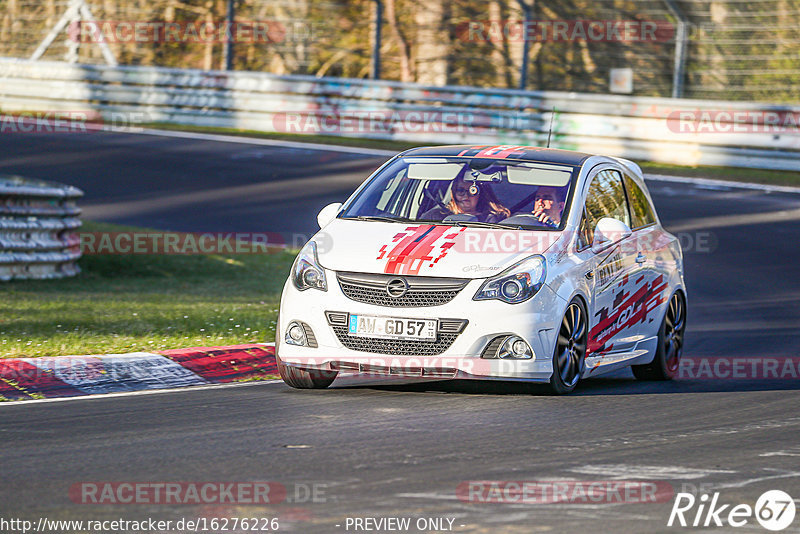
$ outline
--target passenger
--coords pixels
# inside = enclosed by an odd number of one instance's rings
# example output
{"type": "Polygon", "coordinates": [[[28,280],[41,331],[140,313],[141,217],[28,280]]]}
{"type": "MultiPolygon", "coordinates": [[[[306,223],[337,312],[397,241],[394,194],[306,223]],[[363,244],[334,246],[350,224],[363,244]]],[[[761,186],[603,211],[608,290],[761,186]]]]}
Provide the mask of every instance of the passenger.
{"type": "Polygon", "coordinates": [[[510,211],[501,204],[488,183],[472,182],[465,181],[460,178],[456,178],[451,185],[452,198],[446,207],[437,206],[423,214],[419,219],[426,220],[442,220],[449,215],[458,214],[467,214],[476,216],[479,221],[486,222],[498,222],[510,216],[510,211]]]}
{"type": "Polygon", "coordinates": [[[532,214],[540,222],[551,227],[559,227],[561,220],[561,215],[563,211],[565,203],[561,198],[560,188],[549,186],[540,186],[537,191],[535,197],[532,214]]]}

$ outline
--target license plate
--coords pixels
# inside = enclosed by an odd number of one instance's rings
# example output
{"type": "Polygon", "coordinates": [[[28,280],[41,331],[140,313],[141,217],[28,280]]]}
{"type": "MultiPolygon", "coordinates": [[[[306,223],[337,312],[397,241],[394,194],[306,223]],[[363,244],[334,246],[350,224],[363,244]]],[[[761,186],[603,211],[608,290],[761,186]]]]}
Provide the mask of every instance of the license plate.
{"type": "Polygon", "coordinates": [[[350,315],[348,332],[351,336],[364,337],[372,337],[394,339],[417,340],[436,340],[437,319],[417,319],[386,317],[380,316],[350,315]]]}

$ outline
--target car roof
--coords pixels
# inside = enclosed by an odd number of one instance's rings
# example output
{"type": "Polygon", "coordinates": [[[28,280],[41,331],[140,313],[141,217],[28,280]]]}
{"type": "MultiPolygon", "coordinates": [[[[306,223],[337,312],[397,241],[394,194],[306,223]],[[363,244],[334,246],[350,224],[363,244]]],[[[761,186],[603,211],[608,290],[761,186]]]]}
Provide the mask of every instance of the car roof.
{"type": "Polygon", "coordinates": [[[401,156],[431,156],[450,157],[454,156],[478,158],[508,159],[576,166],[582,165],[592,154],[566,150],[529,146],[507,145],[445,145],[413,148],[403,152],[401,156]]]}

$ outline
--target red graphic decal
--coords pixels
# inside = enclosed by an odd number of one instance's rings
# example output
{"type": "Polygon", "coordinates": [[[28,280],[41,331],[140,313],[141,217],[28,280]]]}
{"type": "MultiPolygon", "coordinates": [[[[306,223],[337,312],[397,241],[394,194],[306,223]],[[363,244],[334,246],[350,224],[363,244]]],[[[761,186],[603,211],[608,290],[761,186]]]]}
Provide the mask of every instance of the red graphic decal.
{"type": "Polygon", "coordinates": [[[441,254],[428,266],[432,267],[441,259],[446,255],[448,251],[455,243],[453,242],[447,242],[449,243],[444,243],[441,247],[442,251],[441,254]]]}
{"type": "Polygon", "coordinates": [[[423,225],[415,227],[407,227],[404,232],[396,234],[392,240],[395,245],[393,249],[386,254],[387,245],[381,247],[377,259],[387,259],[387,263],[384,269],[385,274],[409,274],[414,275],[419,274],[420,270],[427,261],[431,267],[446,255],[449,250],[455,243],[455,239],[460,232],[467,228],[463,228],[456,232],[443,235],[453,229],[444,226],[423,225]],[[437,248],[441,251],[434,260],[434,254],[437,248]]]}
{"type": "Polygon", "coordinates": [[[464,156],[480,158],[493,158],[502,159],[507,158],[513,155],[523,155],[526,151],[541,150],[539,147],[510,145],[501,145],[493,146],[482,145],[471,147],[460,152],[457,156],[464,156]]]}
{"type": "Polygon", "coordinates": [[[513,155],[521,155],[530,147],[510,145],[500,145],[486,148],[477,153],[474,157],[479,158],[494,158],[503,159],[513,155]]]}
{"type": "Polygon", "coordinates": [[[645,284],[619,305],[611,315],[608,314],[608,308],[604,308],[598,312],[600,319],[595,327],[590,331],[588,352],[592,354],[606,352],[611,348],[605,346],[608,341],[621,331],[647,319],[649,314],[667,300],[663,293],[667,286],[663,279],[663,275],[659,275],[651,284],[645,284]]]}
{"type": "Polygon", "coordinates": [[[615,297],[614,301],[612,305],[612,309],[618,309],[621,304],[628,298],[629,294],[629,293],[624,291],[620,291],[615,297]]]}
{"type": "Polygon", "coordinates": [[[463,156],[467,154],[472,151],[474,151],[485,148],[486,146],[487,145],[484,145],[480,146],[475,146],[464,150],[457,155],[459,156],[463,156]]]}

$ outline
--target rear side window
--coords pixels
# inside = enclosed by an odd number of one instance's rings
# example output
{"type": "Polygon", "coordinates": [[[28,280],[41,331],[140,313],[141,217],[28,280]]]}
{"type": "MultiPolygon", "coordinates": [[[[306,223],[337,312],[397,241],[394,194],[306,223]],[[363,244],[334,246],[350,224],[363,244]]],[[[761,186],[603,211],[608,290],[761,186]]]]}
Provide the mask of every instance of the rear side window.
{"type": "Polygon", "coordinates": [[[628,175],[624,176],[625,187],[627,191],[631,210],[631,216],[633,224],[630,228],[638,228],[652,224],[656,222],[656,220],[653,208],[643,190],[628,175]]]}
{"type": "Polygon", "coordinates": [[[588,227],[592,234],[595,227],[599,220],[605,217],[616,219],[623,222],[630,227],[630,218],[626,203],[621,174],[615,170],[608,169],[599,172],[590,185],[586,200],[586,211],[588,227]]]}

